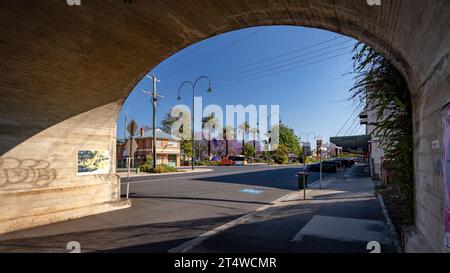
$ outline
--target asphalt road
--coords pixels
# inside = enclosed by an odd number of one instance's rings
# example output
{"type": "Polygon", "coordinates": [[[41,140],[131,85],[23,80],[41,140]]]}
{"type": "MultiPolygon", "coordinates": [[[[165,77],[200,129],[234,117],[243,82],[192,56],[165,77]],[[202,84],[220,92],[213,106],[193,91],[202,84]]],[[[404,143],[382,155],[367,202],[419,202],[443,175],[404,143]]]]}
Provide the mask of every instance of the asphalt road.
{"type": "MultiPolygon", "coordinates": [[[[133,204],[132,208],[44,226],[0,236],[0,251],[19,251],[66,252],[65,247],[68,241],[79,241],[85,251],[131,251],[164,252],[221,225],[266,205],[278,198],[297,189],[297,173],[303,169],[299,166],[285,167],[258,166],[234,167],[213,167],[214,171],[205,173],[176,174],[165,176],[136,177],[131,179],[130,196],[133,204]]],[[[312,173],[310,183],[319,178],[318,173],[312,173]]]]}
{"type": "MultiPolygon", "coordinates": [[[[303,203],[280,207],[272,206],[275,200],[290,193],[297,191],[297,173],[303,169],[299,166],[246,166],[242,167],[212,167],[214,172],[173,174],[162,176],[133,177],[130,181],[130,196],[133,204],[131,208],[117,211],[44,226],[0,236],[0,252],[69,252],[66,248],[68,242],[75,241],[80,243],[82,252],[157,252],[162,253],[177,249],[183,249],[199,236],[251,213],[256,214],[252,219],[228,229],[208,238],[189,252],[353,252],[366,252],[365,243],[353,243],[314,237],[305,237],[300,244],[290,240],[317,214],[350,218],[377,220],[382,221],[384,217],[376,197],[372,196],[367,200],[357,200],[362,196],[367,198],[366,192],[370,192],[373,186],[370,182],[337,182],[337,192],[322,197],[333,202],[320,205],[303,203]],[[353,192],[354,196],[346,196],[347,192],[353,192]],[[267,209],[256,210],[262,207],[267,209]]],[[[346,173],[351,177],[365,176],[362,168],[353,168],[346,173]]],[[[319,173],[311,173],[310,183],[319,180],[319,173]]],[[[389,252],[393,251],[391,246],[382,247],[389,252]]],[[[328,174],[323,177],[335,177],[335,174],[328,174]]],[[[122,188],[124,195],[125,183],[122,188]]]]}

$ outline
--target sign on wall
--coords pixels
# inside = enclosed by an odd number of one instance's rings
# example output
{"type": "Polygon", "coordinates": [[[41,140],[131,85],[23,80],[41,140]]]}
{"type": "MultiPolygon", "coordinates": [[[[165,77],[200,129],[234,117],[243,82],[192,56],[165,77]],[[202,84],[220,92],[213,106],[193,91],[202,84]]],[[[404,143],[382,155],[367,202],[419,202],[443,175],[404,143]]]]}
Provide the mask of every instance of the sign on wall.
{"type": "Polygon", "coordinates": [[[85,175],[108,174],[110,170],[110,156],[109,151],[99,151],[80,150],[78,153],[78,176],[85,175]]]}
{"type": "Polygon", "coordinates": [[[444,143],[443,141],[444,149],[444,167],[445,189],[445,209],[444,213],[445,225],[445,242],[446,246],[450,251],[450,103],[443,109],[444,131],[444,143]]]}

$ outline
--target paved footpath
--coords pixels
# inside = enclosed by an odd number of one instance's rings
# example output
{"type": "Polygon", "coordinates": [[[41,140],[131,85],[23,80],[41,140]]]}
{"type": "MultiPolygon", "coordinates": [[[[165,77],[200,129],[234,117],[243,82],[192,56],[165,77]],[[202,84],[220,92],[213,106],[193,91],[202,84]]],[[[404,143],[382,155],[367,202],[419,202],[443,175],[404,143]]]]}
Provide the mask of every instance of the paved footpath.
{"type": "Polygon", "coordinates": [[[303,191],[287,195],[276,202],[274,206],[267,207],[218,228],[214,231],[206,233],[202,236],[171,250],[171,252],[178,253],[183,252],[212,253],[273,252],[353,253],[368,253],[367,247],[369,242],[375,241],[380,243],[382,253],[391,253],[396,252],[393,241],[394,239],[390,235],[380,203],[375,195],[373,182],[364,173],[363,167],[356,167],[346,173],[346,180],[329,179],[322,184],[322,190],[317,182],[307,190],[307,201],[303,201],[303,191]]]}

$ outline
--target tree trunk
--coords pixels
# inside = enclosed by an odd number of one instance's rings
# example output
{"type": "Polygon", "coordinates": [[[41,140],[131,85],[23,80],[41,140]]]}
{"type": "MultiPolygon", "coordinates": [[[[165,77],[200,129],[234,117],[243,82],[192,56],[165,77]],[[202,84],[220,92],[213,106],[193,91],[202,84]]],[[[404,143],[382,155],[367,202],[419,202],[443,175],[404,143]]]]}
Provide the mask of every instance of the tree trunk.
{"type": "Polygon", "coordinates": [[[211,140],[208,140],[208,154],[210,160],[211,158],[211,140]]]}
{"type": "Polygon", "coordinates": [[[227,139],[225,139],[225,143],[226,147],[225,147],[226,149],[225,154],[226,152],[226,157],[228,157],[229,153],[229,144],[227,139]]]}

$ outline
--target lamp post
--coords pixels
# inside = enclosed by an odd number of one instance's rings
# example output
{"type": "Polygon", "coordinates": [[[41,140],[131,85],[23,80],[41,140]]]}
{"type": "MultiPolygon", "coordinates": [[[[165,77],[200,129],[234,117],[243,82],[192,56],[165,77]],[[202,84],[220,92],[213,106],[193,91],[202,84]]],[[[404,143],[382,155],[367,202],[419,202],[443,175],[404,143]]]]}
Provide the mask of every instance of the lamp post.
{"type": "Polygon", "coordinates": [[[197,85],[198,82],[202,79],[206,79],[208,82],[209,86],[207,90],[207,93],[212,93],[211,82],[211,81],[208,77],[204,76],[201,76],[194,81],[194,82],[190,81],[186,81],[181,84],[178,91],[178,100],[182,100],[180,93],[182,89],[185,85],[190,85],[192,88],[192,110],[191,127],[192,133],[191,137],[192,145],[192,170],[196,169],[195,168],[194,157],[194,144],[195,134],[194,127],[195,121],[194,123],[195,114],[194,116],[195,100],[195,89],[197,85]]]}
{"type": "Polygon", "coordinates": [[[300,136],[306,135],[306,139],[308,143],[309,141],[309,137],[311,134],[314,138],[315,139],[316,139],[321,136],[317,136],[314,132],[309,132],[307,133],[302,133],[300,136]]]}

